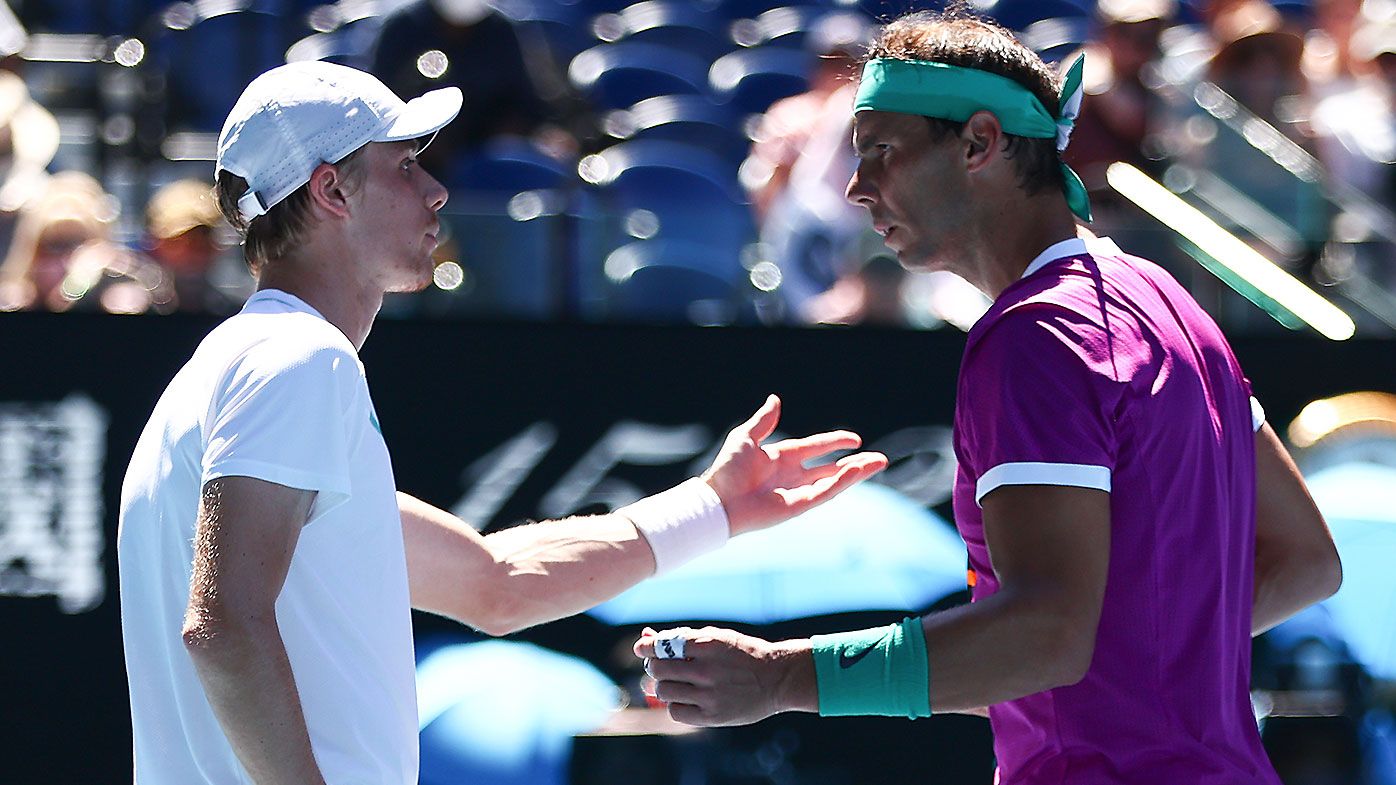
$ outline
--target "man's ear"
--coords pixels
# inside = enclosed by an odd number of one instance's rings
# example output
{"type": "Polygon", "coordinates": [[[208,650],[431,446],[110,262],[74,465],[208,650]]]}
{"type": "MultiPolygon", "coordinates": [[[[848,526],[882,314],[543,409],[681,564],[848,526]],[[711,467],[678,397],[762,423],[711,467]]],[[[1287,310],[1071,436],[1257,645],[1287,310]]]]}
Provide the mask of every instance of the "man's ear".
{"type": "Polygon", "coordinates": [[[322,163],[313,171],[307,186],[311,205],[315,210],[324,212],[332,216],[343,218],[348,216],[348,190],[345,186],[343,174],[333,164],[322,163]]]}
{"type": "Polygon", "coordinates": [[[989,165],[999,153],[1004,141],[1004,134],[998,118],[990,112],[981,110],[975,113],[965,122],[960,137],[965,146],[967,171],[976,172],[989,165]]]}

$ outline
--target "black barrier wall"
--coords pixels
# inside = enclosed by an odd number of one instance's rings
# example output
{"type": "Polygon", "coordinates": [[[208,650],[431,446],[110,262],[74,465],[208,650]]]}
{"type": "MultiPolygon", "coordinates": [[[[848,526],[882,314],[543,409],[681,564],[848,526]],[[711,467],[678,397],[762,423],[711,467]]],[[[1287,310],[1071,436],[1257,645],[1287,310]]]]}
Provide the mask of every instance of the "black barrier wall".
{"type": "MultiPolygon", "coordinates": [[[[604,510],[677,482],[706,465],[724,432],[776,391],[785,399],[784,434],[851,427],[894,460],[881,481],[946,514],[953,461],[949,448],[954,382],[964,337],[956,333],[853,330],[723,329],[380,321],[362,353],[400,488],[494,529],[522,520],[604,510]]],[[[214,322],[199,319],[0,314],[0,687],[0,783],[129,783],[130,733],[116,594],[115,515],[124,465],[156,397],[214,322]]],[[[947,782],[990,781],[987,729],[981,720],[938,717],[928,721],[785,719],[720,736],[731,761],[759,759],[758,751],[776,744],[802,782],[823,781],[803,770],[860,782],[854,771],[875,771],[887,782],[902,760],[947,782]]],[[[1396,391],[1396,343],[1365,341],[1334,343],[1300,335],[1234,341],[1236,350],[1274,424],[1285,424],[1310,399],[1361,389],[1396,391]]],[[[588,656],[613,673],[610,651],[635,634],[583,617],[524,632],[519,637],[588,656]]],[[[893,619],[872,613],[865,618],[822,619],[759,631],[768,634],[801,634],[893,619]]],[[[774,782],[778,777],[735,765],[726,782],[774,782]]],[[[418,617],[420,635],[455,631],[447,621],[418,617]]],[[[579,758],[604,755],[579,745],[579,758]]]]}

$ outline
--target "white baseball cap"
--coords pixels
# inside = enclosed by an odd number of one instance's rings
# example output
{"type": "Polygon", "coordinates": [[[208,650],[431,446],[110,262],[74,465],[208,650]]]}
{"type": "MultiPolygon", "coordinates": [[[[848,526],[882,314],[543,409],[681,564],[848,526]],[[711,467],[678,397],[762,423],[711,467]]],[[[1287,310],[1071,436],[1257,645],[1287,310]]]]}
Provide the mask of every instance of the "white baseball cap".
{"type": "Polygon", "coordinates": [[[251,82],[233,107],[220,133],[215,174],[227,171],[246,179],[250,189],[239,199],[239,208],[246,221],[261,215],[306,183],[320,163],[336,163],[367,143],[405,141],[434,134],[458,115],[464,99],[459,87],[436,89],[406,103],[370,73],[328,62],[308,61],[287,64],[267,71],[251,82]]]}

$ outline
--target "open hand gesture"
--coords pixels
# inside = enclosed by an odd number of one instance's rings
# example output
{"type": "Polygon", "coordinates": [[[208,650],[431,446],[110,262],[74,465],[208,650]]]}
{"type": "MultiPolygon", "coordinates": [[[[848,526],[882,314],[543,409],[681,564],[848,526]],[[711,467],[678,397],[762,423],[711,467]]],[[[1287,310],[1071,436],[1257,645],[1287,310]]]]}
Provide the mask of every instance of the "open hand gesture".
{"type": "Polygon", "coordinates": [[[772,394],[750,419],[730,432],[712,465],[702,476],[721,498],[733,535],[766,527],[799,514],[828,500],[844,490],[884,469],[888,463],[886,456],[875,452],[860,452],[829,463],[806,468],[805,463],[821,458],[834,451],[857,448],[861,445],[861,437],[849,431],[834,431],[761,445],[774,431],[779,420],[781,401],[772,394]]]}

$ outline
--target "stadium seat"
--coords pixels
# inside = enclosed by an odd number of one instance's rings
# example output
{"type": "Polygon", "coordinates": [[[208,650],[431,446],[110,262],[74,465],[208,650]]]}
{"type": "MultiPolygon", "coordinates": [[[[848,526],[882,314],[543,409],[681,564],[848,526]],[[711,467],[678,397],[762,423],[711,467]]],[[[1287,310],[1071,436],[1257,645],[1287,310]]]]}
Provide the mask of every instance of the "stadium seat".
{"type": "Polygon", "coordinates": [[[372,50],[384,17],[377,15],[368,15],[359,18],[346,20],[332,30],[313,34],[294,43],[285,54],[287,62],[306,60],[320,60],[367,70],[372,67],[372,50]]]}
{"type": "Polygon", "coordinates": [[[1093,23],[1090,19],[1081,17],[1061,17],[1041,20],[1030,25],[1018,35],[1019,39],[1048,63],[1059,63],[1081,49],[1090,38],[1093,23]]]}
{"type": "Polygon", "coordinates": [[[581,52],[601,43],[591,32],[589,23],[592,13],[578,5],[565,4],[551,0],[497,0],[492,4],[495,9],[515,23],[521,37],[537,32],[544,39],[557,62],[568,62],[581,52]]]}
{"type": "Polygon", "coordinates": [[[674,94],[698,94],[707,91],[707,63],[700,57],[658,46],[633,41],[598,45],[579,54],[569,65],[569,76],[574,86],[588,98],[594,107],[604,110],[628,107],[645,98],[674,94]]]}
{"type": "Polygon", "coordinates": [[[171,129],[216,132],[220,130],[225,117],[246,85],[257,75],[282,63],[300,22],[259,10],[222,10],[235,4],[192,6],[187,17],[167,16],[165,28],[151,44],[150,64],[164,73],[166,86],[167,121],[171,129]]]}
{"type": "Polygon", "coordinates": [[[102,3],[91,0],[42,0],[42,2],[25,2],[19,4],[18,17],[30,32],[68,34],[135,35],[146,20],[159,12],[167,3],[156,0],[106,0],[102,3]]]}
{"type": "Polygon", "coordinates": [[[1094,4],[1087,0],[996,0],[981,9],[1005,27],[1017,31],[1024,30],[1032,24],[1045,19],[1064,18],[1090,18],[1094,4]]]}
{"type": "Polygon", "coordinates": [[[714,152],[737,166],[747,155],[751,142],[741,130],[742,118],[726,106],[716,104],[704,95],[673,95],[646,99],[625,110],[617,110],[606,117],[604,125],[607,133],[618,139],[657,140],[684,143],[714,152]]]}
{"type": "Polygon", "coordinates": [[[608,316],[614,319],[656,322],[693,322],[705,324],[722,324],[734,322],[740,309],[740,289],[730,280],[702,268],[706,258],[703,248],[686,244],[681,246],[652,241],[641,241],[617,249],[607,260],[607,273],[616,272],[608,316]]]}
{"type": "Polygon", "coordinates": [[[815,64],[812,56],[801,50],[779,47],[763,47],[732,52],[714,62],[709,72],[709,82],[715,99],[741,113],[762,113],[777,100],[806,91],[815,64]]]}
{"type": "Polygon", "coordinates": [[[572,264],[567,230],[570,193],[577,182],[572,169],[549,157],[528,141],[517,139],[495,139],[482,148],[456,158],[441,178],[451,195],[440,216],[448,230],[441,240],[467,275],[466,285],[448,292],[433,291],[423,298],[422,309],[427,315],[464,314],[545,318],[557,315],[567,295],[566,271],[572,264]]]}
{"type": "Polygon", "coordinates": [[[814,22],[827,13],[827,9],[804,6],[788,6],[769,10],[756,17],[756,21],[762,45],[802,48],[808,31],[814,22]]]}
{"type": "Polygon", "coordinates": [[[571,170],[527,141],[522,139],[498,138],[488,143],[481,149],[463,154],[454,160],[443,174],[441,181],[453,190],[463,189],[511,196],[523,191],[560,188],[574,179],[571,170]]]}
{"type": "MultiPolygon", "coordinates": [[[[793,0],[707,0],[702,4],[717,16],[731,21],[754,18],[764,12],[774,8],[791,5],[793,0]]],[[[812,6],[827,5],[831,3],[812,0],[806,3],[800,3],[796,0],[795,4],[806,4],[812,6]]]]}
{"type": "Polygon", "coordinates": [[[738,265],[742,248],[755,237],[754,221],[732,164],[711,152],[683,144],[653,140],[640,140],[621,144],[583,160],[580,167],[583,178],[598,186],[598,195],[604,207],[624,223],[634,223],[637,211],[642,211],[640,224],[653,223],[648,228],[629,225],[622,228],[631,235],[673,241],[687,241],[704,245],[732,266],[738,265]]]}
{"type": "Polygon", "coordinates": [[[606,14],[596,18],[593,29],[597,37],[605,41],[626,41],[657,45],[711,60],[732,49],[734,45],[725,33],[721,20],[684,0],[645,0],[627,7],[616,14],[606,14]]]}

